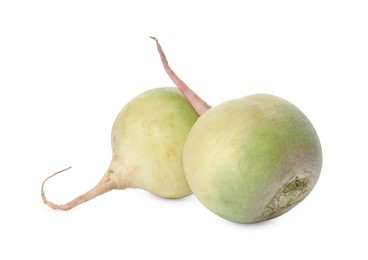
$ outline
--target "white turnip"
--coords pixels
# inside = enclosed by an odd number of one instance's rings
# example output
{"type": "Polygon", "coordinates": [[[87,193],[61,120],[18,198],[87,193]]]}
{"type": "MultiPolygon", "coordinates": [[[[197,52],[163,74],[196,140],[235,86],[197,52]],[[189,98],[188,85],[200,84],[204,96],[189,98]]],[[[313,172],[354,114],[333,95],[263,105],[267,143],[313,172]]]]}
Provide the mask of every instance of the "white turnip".
{"type": "Polygon", "coordinates": [[[44,191],[44,185],[47,180],[57,174],[68,169],[57,172],[46,179],[42,184],[41,193],[44,203],[54,209],[68,210],[97,196],[114,189],[141,188],[164,198],[180,198],[192,194],[184,175],[182,159],[185,140],[191,128],[198,116],[183,94],[175,88],[166,87],[149,90],[137,96],[124,107],[118,115],[113,125],[111,137],[112,149],[112,159],[107,171],[100,181],[95,187],[66,204],[57,205],[46,198],[44,191]]]}

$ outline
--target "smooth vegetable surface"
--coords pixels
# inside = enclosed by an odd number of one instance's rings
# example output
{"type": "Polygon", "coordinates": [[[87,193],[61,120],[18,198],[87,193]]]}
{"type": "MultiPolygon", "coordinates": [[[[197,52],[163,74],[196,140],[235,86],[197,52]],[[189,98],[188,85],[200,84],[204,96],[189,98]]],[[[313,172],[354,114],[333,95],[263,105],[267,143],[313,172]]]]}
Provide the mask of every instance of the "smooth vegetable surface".
{"type": "Polygon", "coordinates": [[[113,156],[109,167],[102,179],[94,188],[66,204],[57,205],[47,199],[44,192],[44,183],[55,174],[49,177],[43,182],[41,192],[44,203],[55,209],[67,210],[113,189],[141,188],[165,198],[180,198],[191,194],[183,170],[183,149],[186,138],[192,126],[198,117],[195,111],[180,91],[175,88],[166,87],[149,90],[139,95],[127,104],[118,115],[112,127],[111,139],[113,156]]]}
{"type": "Polygon", "coordinates": [[[194,125],[189,134],[184,149],[184,171],[190,187],[197,198],[211,211],[228,220],[241,223],[254,223],[274,218],[288,211],[307,197],[317,182],[322,168],[322,153],[320,141],[313,126],[306,116],[293,104],[279,97],[263,94],[253,95],[239,99],[229,101],[212,108],[195,94],[172,70],[169,66],[164,53],[157,39],[153,38],[156,42],[159,53],[166,72],[196,110],[200,117],[194,125]]]}
{"type": "Polygon", "coordinates": [[[275,96],[258,94],[223,103],[211,109],[202,115],[192,128],[186,142],[184,152],[184,167],[186,176],[191,189],[198,199],[209,209],[223,218],[240,223],[250,223],[262,221],[279,216],[289,210],[305,198],[315,185],[320,174],[322,163],[322,153],[320,143],[315,130],[305,115],[297,108],[287,101],[275,96]]]}

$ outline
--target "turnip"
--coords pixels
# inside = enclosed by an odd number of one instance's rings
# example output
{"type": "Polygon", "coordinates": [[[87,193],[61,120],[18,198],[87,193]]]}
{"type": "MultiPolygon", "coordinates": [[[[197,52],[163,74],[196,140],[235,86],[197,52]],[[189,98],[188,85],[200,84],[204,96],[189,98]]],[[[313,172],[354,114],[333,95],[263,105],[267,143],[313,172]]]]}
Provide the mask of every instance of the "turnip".
{"type": "Polygon", "coordinates": [[[314,127],[305,115],[293,104],[279,97],[265,94],[257,94],[238,99],[232,100],[211,108],[194,94],[175,74],[169,66],[158,40],[154,38],[165,69],[174,82],[201,115],[192,128],[187,138],[184,148],[183,162],[185,175],[192,191],[202,204],[210,210],[225,219],[240,223],[255,223],[277,217],[288,211],[307,197],[317,182],[322,168],[322,152],[320,142],[314,127]]]}
{"type": "Polygon", "coordinates": [[[184,175],[182,158],[185,140],[192,126],[197,119],[198,115],[180,91],[175,88],[166,87],[149,90],[137,96],[124,107],[118,115],[113,125],[111,137],[112,149],[112,159],[108,169],[98,184],[90,190],[66,204],[57,205],[47,199],[44,192],[44,184],[50,178],[64,170],[58,172],[50,176],[42,183],[41,192],[44,203],[54,209],[68,210],[97,196],[114,189],[141,188],[164,198],[181,198],[192,194],[184,175]]]}

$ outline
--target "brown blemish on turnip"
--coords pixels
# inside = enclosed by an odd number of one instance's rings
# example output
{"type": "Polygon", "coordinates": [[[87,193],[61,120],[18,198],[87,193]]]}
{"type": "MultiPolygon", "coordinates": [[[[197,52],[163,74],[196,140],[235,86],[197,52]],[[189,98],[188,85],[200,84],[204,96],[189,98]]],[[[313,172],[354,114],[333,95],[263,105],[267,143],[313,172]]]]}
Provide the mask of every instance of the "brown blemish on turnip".
{"type": "Polygon", "coordinates": [[[302,177],[296,176],[286,183],[275,195],[267,205],[264,210],[263,215],[269,218],[275,217],[280,215],[284,213],[290,209],[302,200],[307,194],[311,190],[309,177],[302,177]]]}

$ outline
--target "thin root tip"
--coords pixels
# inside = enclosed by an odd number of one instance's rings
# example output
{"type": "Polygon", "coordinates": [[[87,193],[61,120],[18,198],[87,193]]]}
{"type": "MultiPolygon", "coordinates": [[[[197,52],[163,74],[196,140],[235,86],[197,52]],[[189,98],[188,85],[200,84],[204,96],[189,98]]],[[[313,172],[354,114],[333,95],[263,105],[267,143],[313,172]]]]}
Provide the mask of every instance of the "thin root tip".
{"type": "Polygon", "coordinates": [[[57,209],[58,207],[58,206],[54,204],[47,200],[44,190],[44,185],[46,181],[58,174],[65,171],[66,171],[73,167],[71,166],[68,167],[53,174],[48,177],[42,182],[41,189],[41,196],[44,203],[52,208],[57,209]]]}
{"type": "Polygon", "coordinates": [[[153,36],[149,36],[149,37],[157,42],[158,42],[158,39],[157,38],[153,36]]]}

